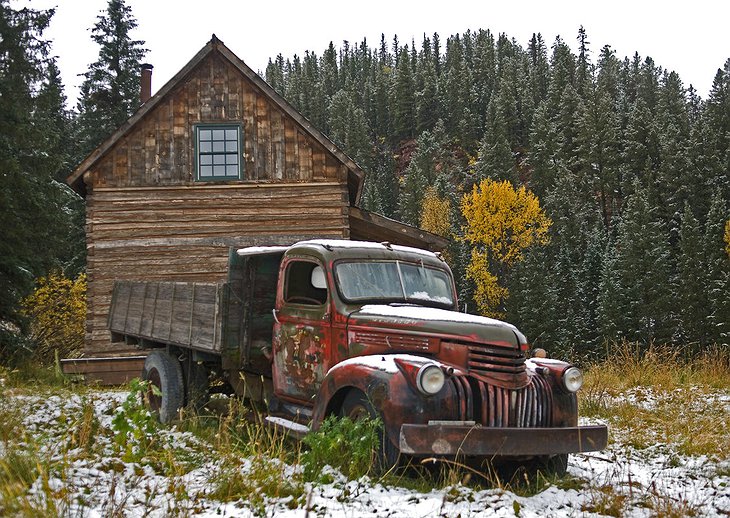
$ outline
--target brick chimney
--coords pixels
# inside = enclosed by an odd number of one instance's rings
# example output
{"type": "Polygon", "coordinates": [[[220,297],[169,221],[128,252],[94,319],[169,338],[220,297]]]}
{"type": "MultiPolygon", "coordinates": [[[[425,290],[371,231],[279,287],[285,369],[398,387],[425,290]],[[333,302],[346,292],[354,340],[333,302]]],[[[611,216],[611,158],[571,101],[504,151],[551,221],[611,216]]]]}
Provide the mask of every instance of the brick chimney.
{"type": "Polygon", "coordinates": [[[141,65],[140,95],[141,105],[147,102],[151,96],[151,81],[153,65],[147,63],[141,65]]]}

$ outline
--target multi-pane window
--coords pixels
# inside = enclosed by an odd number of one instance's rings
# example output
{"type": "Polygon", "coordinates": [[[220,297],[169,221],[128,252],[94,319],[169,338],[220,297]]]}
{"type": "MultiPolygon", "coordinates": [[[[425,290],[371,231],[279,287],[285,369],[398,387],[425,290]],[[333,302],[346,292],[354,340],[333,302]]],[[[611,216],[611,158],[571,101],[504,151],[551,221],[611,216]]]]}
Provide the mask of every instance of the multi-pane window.
{"type": "Polygon", "coordinates": [[[197,180],[225,180],[241,178],[241,128],[237,125],[201,125],[196,127],[197,151],[197,180]]]}

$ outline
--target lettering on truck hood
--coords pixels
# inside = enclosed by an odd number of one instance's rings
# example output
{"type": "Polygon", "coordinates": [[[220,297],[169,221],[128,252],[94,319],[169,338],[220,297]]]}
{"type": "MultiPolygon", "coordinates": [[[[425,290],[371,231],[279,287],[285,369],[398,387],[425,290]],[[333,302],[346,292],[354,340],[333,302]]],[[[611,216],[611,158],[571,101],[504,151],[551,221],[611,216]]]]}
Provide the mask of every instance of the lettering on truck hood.
{"type": "Polygon", "coordinates": [[[423,332],[431,332],[435,334],[446,334],[463,335],[465,339],[471,337],[477,341],[496,341],[507,342],[516,346],[528,343],[526,337],[513,325],[496,319],[441,309],[412,305],[366,305],[349,315],[349,324],[360,325],[379,326],[412,327],[423,332]]]}

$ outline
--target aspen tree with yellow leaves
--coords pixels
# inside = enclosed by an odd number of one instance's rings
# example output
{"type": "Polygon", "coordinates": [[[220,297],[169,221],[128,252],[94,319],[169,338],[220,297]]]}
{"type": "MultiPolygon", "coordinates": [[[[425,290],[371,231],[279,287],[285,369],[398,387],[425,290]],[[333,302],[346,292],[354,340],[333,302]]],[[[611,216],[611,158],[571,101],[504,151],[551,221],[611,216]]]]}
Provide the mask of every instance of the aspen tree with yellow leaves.
{"type": "Polygon", "coordinates": [[[497,318],[504,318],[504,304],[509,294],[505,284],[512,266],[523,258],[523,251],[530,246],[547,244],[549,240],[548,231],[553,221],[545,215],[537,197],[523,186],[515,189],[509,181],[496,181],[486,179],[473,187],[472,191],[464,195],[461,201],[461,210],[466,220],[463,239],[472,245],[471,261],[467,269],[467,278],[475,283],[475,291],[474,298],[480,312],[485,315],[497,318]]]}
{"type": "Polygon", "coordinates": [[[435,187],[431,186],[426,189],[423,200],[423,205],[420,220],[420,228],[432,233],[447,237],[451,231],[450,215],[451,207],[451,201],[447,198],[442,198],[438,193],[435,187]]]}

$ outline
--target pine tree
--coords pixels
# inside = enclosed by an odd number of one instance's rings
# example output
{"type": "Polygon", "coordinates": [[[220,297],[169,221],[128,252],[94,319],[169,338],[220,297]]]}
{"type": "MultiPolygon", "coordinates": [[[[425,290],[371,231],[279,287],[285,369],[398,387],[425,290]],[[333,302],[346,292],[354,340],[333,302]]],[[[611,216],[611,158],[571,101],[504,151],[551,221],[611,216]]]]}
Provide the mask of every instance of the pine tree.
{"type": "Polygon", "coordinates": [[[129,6],[122,0],[109,0],[105,11],[97,17],[97,21],[91,30],[91,38],[99,47],[99,55],[97,61],[89,65],[89,69],[84,75],[84,80],[81,86],[79,105],[79,140],[82,144],[83,154],[87,154],[129,118],[139,105],[140,79],[140,64],[147,51],[143,46],[145,42],[131,39],[130,33],[138,26],[129,6]]]}
{"type": "Polygon", "coordinates": [[[706,295],[709,312],[708,324],[707,328],[710,333],[709,341],[720,344],[730,344],[730,296],[730,256],[725,251],[725,244],[723,236],[728,214],[727,203],[718,189],[713,195],[706,223],[702,246],[704,259],[704,269],[707,277],[706,295]]]}
{"type": "Polygon", "coordinates": [[[332,42],[330,42],[328,47],[322,55],[320,69],[320,77],[322,92],[326,103],[329,103],[334,94],[341,89],[337,59],[337,52],[332,42]]]}
{"type": "Polygon", "coordinates": [[[708,344],[708,307],[706,297],[707,271],[704,267],[702,237],[699,223],[693,213],[689,203],[685,203],[684,209],[681,220],[678,271],[677,296],[679,300],[679,322],[680,326],[677,338],[684,343],[692,343],[704,345],[708,344]]]}
{"type": "Polygon", "coordinates": [[[585,88],[592,83],[592,66],[588,56],[590,43],[586,32],[582,24],[579,29],[579,33],[577,39],[579,43],[579,51],[577,63],[576,89],[581,96],[585,95],[585,88]]]}
{"type": "Polygon", "coordinates": [[[548,87],[550,79],[549,72],[550,72],[546,46],[540,33],[534,34],[533,35],[528,46],[529,62],[529,73],[530,89],[533,95],[533,104],[536,108],[544,101],[548,93],[548,87]]]}
{"type": "Polygon", "coordinates": [[[706,146],[708,150],[708,160],[712,165],[715,187],[721,190],[722,196],[726,199],[730,199],[730,58],[725,63],[723,68],[717,70],[705,107],[706,116],[704,120],[707,128],[706,146]]]}
{"type": "Polygon", "coordinates": [[[438,81],[435,66],[429,52],[422,52],[422,54],[417,73],[417,81],[419,88],[415,96],[415,106],[416,132],[419,134],[433,129],[437,121],[440,117],[439,108],[439,100],[438,81]]]}
{"type": "Polygon", "coordinates": [[[496,58],[494,37],[489,30],[480,30],[475,34],[474,65],[474,73],[473,71],[475,100],[474,102],[475,116],[481,119],[486,116],[488,106],[496,86],[496,58]]]}
{"type": "Polygon", "coordinates": [[[608,229],[613,214],[617,212],[619,202],[615,198],[620,188],[619,176],[620,158],[620,126],[616,116],[616,111],[608,92],[599,88],[593,89],[591,85],[585,85],[584,98],[578,117],[578,131],[575,137],[578,165],[582,182],[586,187],[588,197],[593,192],[600,209],[604,227],[608,229]]]}
{"type": "Polygon", "coordinates": [[[393,114],[394,134],[395,142],[408,139],[415,136],[415,118],[416,110],[415,106],[414,83],[413,75],[408,57],[408,47],[406,46],[401,50],[395,75],[393,95],[393,105],[394,109],[393,114]]]}
{"type": "Polygon", "coordinates": [[[539,198],[543,198],[553,187],[558,176],[563,168],[563,164],[558,155],[560,144],[556,126],[550,118],[547,103],[542,101],[535,112],[530,137],[531,146],[529,153],[529,163],[531,167],[530,188],[539,198]]]}
{"type": "MultiPolygon", "coordinates": [[[[38,11],[27,8],[15,10],[4,0],[0,0],[0,172],[0,250],[0,321],[18,321],[17,305],[20,299],[30,292],[35,278],[45,274],[53,267],[61,268],[69,232],[67,214],[63,209],[69,201],[68,190],[54,179],[67,167],[63,153],[59,152],[61,138],[59,125],[63,117],[63,113],[52,113],[64,103],[56,66],[48,57],[48,43],[42,38],[54,11],[38,11]]],[[[0,336],[0,350],[5,348],[4,336],[0,336]]],[[[1,356],[9,351],[0,351],[1,356]]]]}
{"type": "Polygon", "coordinates": [[[517,185],[515,162],[508,139],[504,121],[501,114],[497,109],[497,101],[492,101],[489,106],[484,136],[481,142],[478,159],[475,168],[475,179],[477,183],[487,178],[495,180],[509,180],[513,185],[517,185]]]}
{"type": "Polygon", "coordinates": [[[606,292],[601,305],[603,327],[608,339],[626,338],[632,341],[647,343],[654,341],[665,344],[671,340],[675,326],[676,308],[672,303],[673,286],[671,257],[668,240],[669,236],[665,223],[659,216],[657,208],[650,205],[647,193],[636,185],[635,192],[628,201],[618,228],[618,237],[615,246],[616,250],[604,260],[608,268],[604,271],[601,290],[606,292]]]}
{"type": "Polygon", "coordinates": [[[632,106],[624,136],[621,171],[621,191],[624,196],[628,196],[633,192],[633,188],[636,183],[646,187],[655,180],[655,171],[660,163],[659,138],[652,115],[642,99],[638,98],[632,106]]]}
{"type": "Polygon", "coordinates": [[[284,60],[282,54],[278,54],[274,62],[269,58],[265,73],[266,82],[280,94],[286,96],[286,87],[284,77],[284,60]]]}

